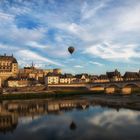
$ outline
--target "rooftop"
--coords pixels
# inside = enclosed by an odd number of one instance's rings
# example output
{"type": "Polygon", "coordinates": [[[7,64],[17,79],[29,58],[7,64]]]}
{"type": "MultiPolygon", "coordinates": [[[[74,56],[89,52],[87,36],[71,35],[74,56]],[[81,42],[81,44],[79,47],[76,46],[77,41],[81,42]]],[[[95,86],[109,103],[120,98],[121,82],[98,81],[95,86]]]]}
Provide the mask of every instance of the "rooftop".
{"type": "Polygon", "coordinates": [[[17,62],[16,58],[12,55],[13,56],[7,56],[5,53],[4,55],[0,55],[0,60],[9,60],[13,62],[11,63],[17,63],[17,62]]]}

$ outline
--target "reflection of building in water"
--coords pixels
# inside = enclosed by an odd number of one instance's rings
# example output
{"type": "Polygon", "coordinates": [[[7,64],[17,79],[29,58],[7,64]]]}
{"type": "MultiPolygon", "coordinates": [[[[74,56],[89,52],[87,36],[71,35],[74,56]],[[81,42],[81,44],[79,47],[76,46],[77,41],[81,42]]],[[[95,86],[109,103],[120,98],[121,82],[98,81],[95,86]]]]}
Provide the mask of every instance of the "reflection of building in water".
{"type": "Polygon", "coordinates": [[[10,102],[6,104],[5,105],[6,109],[10,112],[15,112],[19,115],[17,116],[31,116],[33,117],[37,115],[47,114],[47,112],[46,103],[37,101],[24,101],[18,102],[20,101],[13,101],[15,102],[10,102]]]}
{"type": "Polygon", "coordinates": [[[33,100],[19,101],[15,101],[3,102],[3,105],[6,111],[7,110],[9,112],[15,112],[19,115],[17,116],[33,116],[37,115],[46,114],[57,111],[68,110],[72,109],[73,108],[77,108],[82,107],[80,108],[85,109],[89,104],[89,102],[83,99],[79,100],[75,100],[73,99],[71,100],[48,100],[50,101],[46,100],[33,100]]]}
{"type": "Polygon", "coordinates": [[[57,101],[53,100],[55,101],[49,101],[48,104],[48,112],[61,111],[66,110],[70,110],[74,108],[79,108],[79,107],[83,109],[85,109],[89,104],[89,102],[85,100],[61,100],[57,101]]]}
{"type": "Polygon", "coordinates": [[[0,102],[0,114],[2,111],[2,104],[0,102]]]}
{"type": "Polygon", "coordinates": [[[8,131],[13,131],[16,127],[18,123],[18,117],[15,113],[3,112],[1,113],[0,114],[0,132],[4,132],[4,133],[8,131]]]}
{"type": "Polygon", "coordinates": [[[36,100],[12,101],[4,101],[1,103],[0,104],[0,131],[5,132],[9,131],[13,131],[16,127],[18,122],[18,117],[28,116],[29,117],[34,117],[46,114],[54,113],[58,113],[61,111],[74,109],[73,108],[79,108],[85,109],[89,104],[90,103],[86,100],[82,99],[77,100],[71,99],[73,100],[36,100]]]}

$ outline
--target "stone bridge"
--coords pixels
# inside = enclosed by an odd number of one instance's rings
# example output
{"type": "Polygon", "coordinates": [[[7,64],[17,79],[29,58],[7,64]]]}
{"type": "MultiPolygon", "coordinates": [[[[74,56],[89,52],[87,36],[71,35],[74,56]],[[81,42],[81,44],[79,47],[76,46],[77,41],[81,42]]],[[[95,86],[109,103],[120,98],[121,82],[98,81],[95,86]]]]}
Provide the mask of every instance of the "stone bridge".
{"type": "Polygon", "coordinates": [[[86,85],[87,88],[94,91],[102,91],[102,90],[106,92],[107,93],[111,93],[120,92],[124,94],[129,94],[133,92],[140,91],[140,80],[138,81],[120,81],[114,82],[98,83],[90,83],[86,85]]]}
{"type": "Polygon", "coordinates": [[[118,93],[129,94],[135,92],[140,92],[140,80],[136,81],[122,81],[112,82],[96,83],[80,83],[64,84],[48,85],[49,88],[53,88],[56,89],[54,88],[58,89],[57,88],[62,90],[63,89],[78,89],[82,90],[83,89],[87,89],[93,91],[105,91],[107,93],[118,93]]]}

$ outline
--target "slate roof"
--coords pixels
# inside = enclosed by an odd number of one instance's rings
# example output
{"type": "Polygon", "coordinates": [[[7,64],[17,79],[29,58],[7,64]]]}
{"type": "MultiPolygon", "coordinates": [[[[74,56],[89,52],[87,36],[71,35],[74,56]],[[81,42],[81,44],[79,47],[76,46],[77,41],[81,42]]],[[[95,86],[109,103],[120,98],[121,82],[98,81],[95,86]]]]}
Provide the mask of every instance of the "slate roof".
{"type": "Polygon", "coordinates": [[[0,60],[9,60],[13,62],[11,63],[17,63],[17,61],[15,57],[13,56],[1,55],[0,56],[0,60]]]}
{"type": "Polygon", "coordinates": [[[61,78],[72,78],[74,76],[72,74],[66,73],[64,75],[60,75],[61,78]]]}
{"type": "Polygon", "coordinates": [[[140,78],[140,73],[136,72],[126,72],[123,77],[126,78],[140,78]]]}
{"type": "Polygon", "coordinates": [[[107,75],[109,79],[115,77],[113,76],[121,77],[121,74],[117,69],[113,72],[106,72],[106,76],[107,75]]]}
{"type": "Polygon", "coordinates": [[[89,75],[85,73],[81,74],[79,74],[75,75],[75,77],[80,79],[80,77],[81,79],[84,74],[85,78],[89,78],[89,75]]]}
{"type": "Polygon", "coordinates": [[[50,72],[45,76],[61,76],[61,74],[58,74],[50,72]]]}
{"type": "Polygon", "coordinates": [[[108,79],[108,76],[105,74],[103,74],[99,76],[100,81],[102,79],[108,79]]]}

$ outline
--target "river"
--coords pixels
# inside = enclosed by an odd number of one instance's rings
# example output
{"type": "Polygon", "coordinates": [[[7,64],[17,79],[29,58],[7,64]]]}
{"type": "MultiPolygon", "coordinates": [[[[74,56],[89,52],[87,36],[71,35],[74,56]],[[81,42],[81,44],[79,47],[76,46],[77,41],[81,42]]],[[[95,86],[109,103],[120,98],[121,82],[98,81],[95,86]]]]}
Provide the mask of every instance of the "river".
{"type": "Polygon", "coordinates": [[[70,140],[86,140],[90,139],[99,140],[105,140],[109,139],[114,140],[135,140],[140,139],[140,132],[139,134],[140,126],[140,110],[134,110],[122,107],[110,107],[102,105],[99,103],[95,102],[94,97],[84,97],[76,97],[64,99],[50,99],[28,100],[24,100],[2,101],[0,103],[0,140],[53,140],[57,139],[61,140],[65,139],[70,140]]]}

